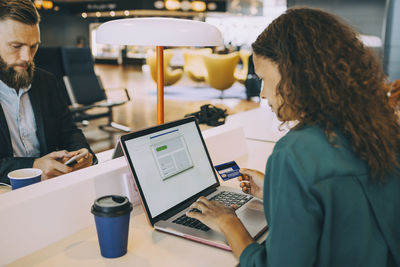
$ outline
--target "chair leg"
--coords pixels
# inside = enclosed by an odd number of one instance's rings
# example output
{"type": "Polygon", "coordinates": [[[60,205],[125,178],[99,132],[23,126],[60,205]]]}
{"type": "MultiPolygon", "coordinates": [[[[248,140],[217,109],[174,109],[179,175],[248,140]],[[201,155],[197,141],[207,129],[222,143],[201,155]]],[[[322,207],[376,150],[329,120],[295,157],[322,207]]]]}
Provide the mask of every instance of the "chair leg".
{"type": "Polygon", "coordinates": [[[101,125],[99,125],[99,129],[100,129],[107,132],[115,132],[117,129],[117,131],[130,132],[132,131],[130,127],[120,124],[119,124],[115,122],[110,122],[109,124],[101,125]]]}
{"type": "Polygon", "coordinates": [[[109,107],[108,123],[105,125],[100,125],[99,128],[104,131],[114,131],[110,129],[115,129],[119,131],[127,132],[131,132],[132,131],[130,127],[120,124],[117,123],[112,121],[113,113],[112,114],[112,109],[113,108],[109,107]]]}
{"type": "Polygon", "coordinates": [[[109,110],[108,115],[109,113],[108,118],[108,124],[106,125],[111,125],[113,116],[113,112],[112,107],[108,107],[108,112],[109,110]]]}
{"type": "Polygon", "coordinates": [[[130,127],[120,124],[119,124],[115,122],[111,122],[110,125],[113,128],[126,132],[130,132],[132,131],[130,127]]]}
{"type": "Polygon", "coordinates": [[[74,124],[79,128],[84,128],[88,126],[89,125],[89,121],[85,120],[81,120],[79,121],[74,121],[74,124]]]}

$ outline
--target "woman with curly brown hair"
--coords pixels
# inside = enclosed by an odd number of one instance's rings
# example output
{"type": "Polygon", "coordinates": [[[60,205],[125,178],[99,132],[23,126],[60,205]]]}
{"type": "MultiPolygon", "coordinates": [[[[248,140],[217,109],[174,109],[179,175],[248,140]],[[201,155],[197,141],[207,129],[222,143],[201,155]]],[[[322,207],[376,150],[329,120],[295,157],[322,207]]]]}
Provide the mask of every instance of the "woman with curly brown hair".
{"type": "Polygon", "coordinates": [[[233,207],[226,207],[219,203],[201,198],[191,206],[202,212],[188,212],[188,216],[195,217],[212,228],[225,234],[234,254],[240,259],[240,266],[400,266],[400,178],[399,172],[400,128],[384,89],[385,77],[379,62],[371,51],[365,47],[351,28],[332,15],[319,10],[304,8],[290,9],[271,23],[253,44],[255,71],[264,82],[261,97],[267,98],[272,109],[283,122],[296,121],[296,126],[277,143],[267,163],[265,175],[253,170],[242,170],[241,186],[244,192],[263,198],[266,217],[269,224],[269,235],[261,245],[253,241],[235,214],[233,207]],[[257,181],[265,179],[263,190],[257,181]]]}

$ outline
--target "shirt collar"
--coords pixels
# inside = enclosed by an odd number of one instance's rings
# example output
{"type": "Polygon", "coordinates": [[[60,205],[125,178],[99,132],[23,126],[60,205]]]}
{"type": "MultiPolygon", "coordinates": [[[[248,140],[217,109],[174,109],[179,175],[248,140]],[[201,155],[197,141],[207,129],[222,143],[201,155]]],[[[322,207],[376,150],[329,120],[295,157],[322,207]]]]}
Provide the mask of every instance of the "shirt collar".
{"type": "MultiPolygon", "coordinates": [[[[10,87],[7,85],[1,80],[0,81],[0,90],[3,91],[10,92],[15,91],[15,89],[10,87]]],[[[18,93],[21,95],[27,93],[31,88],[31,84],[26,88],[21,88],[20,91],[22,90],[22,93],[18,93]]]]}

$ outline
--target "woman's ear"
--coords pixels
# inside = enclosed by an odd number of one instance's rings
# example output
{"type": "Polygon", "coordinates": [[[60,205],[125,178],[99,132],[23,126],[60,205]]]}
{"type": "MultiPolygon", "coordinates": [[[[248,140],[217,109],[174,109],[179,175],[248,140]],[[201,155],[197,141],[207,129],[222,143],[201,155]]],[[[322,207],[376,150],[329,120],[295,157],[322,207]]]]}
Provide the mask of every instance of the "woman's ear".
{"type": "Polygon", "coordinates": [[[389,104],[393,106],[394,108],[398,106],[400,106],[400,80],[396,80],[390,84],[388,84],[388,86],[389,104]]]}

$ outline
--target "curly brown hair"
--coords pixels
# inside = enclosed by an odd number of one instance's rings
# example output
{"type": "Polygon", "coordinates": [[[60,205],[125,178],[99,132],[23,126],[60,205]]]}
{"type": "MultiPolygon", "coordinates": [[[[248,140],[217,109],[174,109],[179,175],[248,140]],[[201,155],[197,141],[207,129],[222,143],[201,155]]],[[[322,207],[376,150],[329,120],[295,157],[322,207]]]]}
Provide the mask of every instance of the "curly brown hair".
{"type": "Polygon", "coordinates": [[[303,8],[292,8],[273,21],[258,37],[252,45],[254,53],[258,56],[270,59],[277,64],[281,75],[281,80],[277,87],[277,94],[281,96],[283,101],[278,110],[279,118],[282,110],[291,110],[295,115],[295,120],[299,120],[296,129],[306,125],[319,125],[323,129],[331,143],[335,134],[335,130],[341,131],[351,142],[354,153],[360,158],[367,161],[372,179],[379,178],[382,182],[386,173],[395,172],[395,167],[399,166],[397,159],[400,143],[400,127],[397,122],[393,107],[388,104],[387,92],[384,86],[386,78],[381,65],[374,52],[364,46],[353,29],[333,15],[317,9],[303,8]]]}

